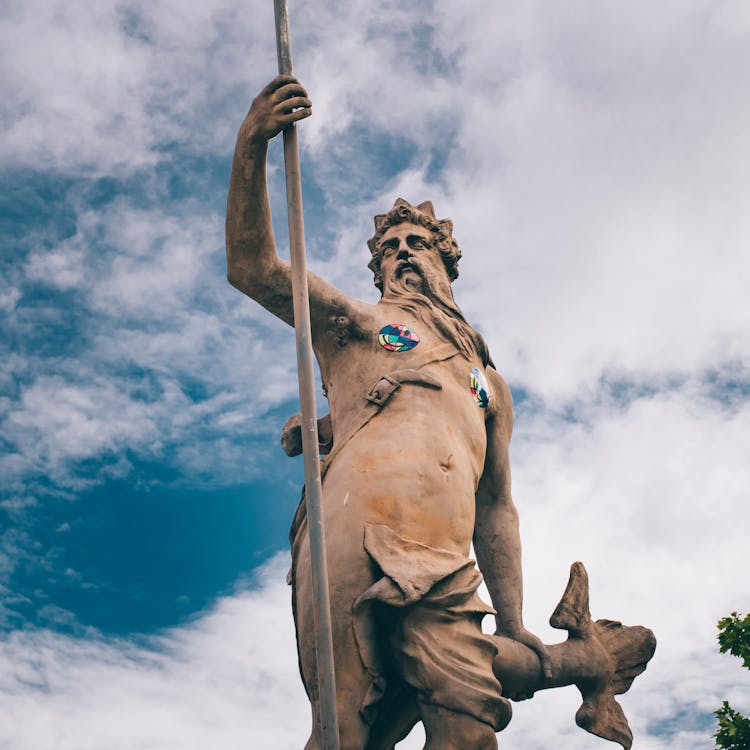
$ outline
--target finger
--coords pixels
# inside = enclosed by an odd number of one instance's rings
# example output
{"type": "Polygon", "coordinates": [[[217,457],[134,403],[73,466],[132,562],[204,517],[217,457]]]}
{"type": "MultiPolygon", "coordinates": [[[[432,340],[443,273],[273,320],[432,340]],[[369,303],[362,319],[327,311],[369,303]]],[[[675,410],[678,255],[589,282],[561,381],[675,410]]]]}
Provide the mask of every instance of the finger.
{"type": "Polygon", "coordinates": [[[531,646],[535,651],[539,659],[543,675],[545,679],[551,679],[552,675],[552,667],[551,662],[547,648],[541,641],[540,639],[536,639],[540,642],[535,646],[531,646]]]}
{"type": "Polygon", "coordinates": [[[300,109],[282,116],[278,118],[278,122],[282,123],[282,127],[286,127],[300,120],[311,116],[312,111],[309,107],[308,109],[300,109]]]}
{"type": "Polygon", "coordinates": [[[261,93],[264,95],[270,95],[281,87],[290,84],[295,84],[299,85],[297,79],[293,75],[287,74],[280,74],[265,86],[261,93]]]}
{"type": "Polygon", "coordinates": [[[312,106],[312,101],[305,97],[297,97],[283,101],[273,108],[276,113],[287,114],[299,108],[310,109],[312,106]]]}
{"type": "Polygon", "coordinates": [[[308,97],[307,91],[297,82],[289,83],[275,90],[271,96],[272,103],[278,103],[294,97],[308,97]]]}
{"type": "Polygon", "coordinates": [[[543,672],[546,680],[552,679],[553,675],[553,671],[551,662],[548,656],[546,656],[543,661],[543,672]]]}

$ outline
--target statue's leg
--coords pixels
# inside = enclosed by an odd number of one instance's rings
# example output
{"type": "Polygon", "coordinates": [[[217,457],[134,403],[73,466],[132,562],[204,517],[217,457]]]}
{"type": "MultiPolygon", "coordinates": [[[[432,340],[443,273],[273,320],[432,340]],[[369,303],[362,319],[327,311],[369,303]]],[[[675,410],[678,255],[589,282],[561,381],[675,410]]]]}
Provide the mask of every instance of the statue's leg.
{"type": "Polygon", "coordinates": [[[427,750],[462,750],[469,748],[480,750],[494,750],[497,746],[495,733],[506,726],[511,716],[510,702],[502,696],[500,684],[493,672],[493,660],[497,652],[493,641],[480,630],[482,614],[471,609],[473,592],[452,591],[444,586],[439,602],[425,601],[408,607],[403,613],[399,628],[393,634],[393,652],[402,678],[411,687],[416,697],[419,715],[425,727],[427,750]]]}
{"type": "MultiPolygon", "coordinates": [[[[328,566],[332,619],[338,720],[341,750],[363,750],[367,745],[370,727],[361,712],[373,690],[373,681],[364,666],[354,631],[353,602],[373,581],[372,567],[360,541],[359,546],[352,544],[339,544],[335,555],[329,555],[328,566]]],[[[305,750],[320,750],[318,681],[315,651],[315,632],[310,573],[309,548],[306,539],[302,539],[296,551],[294,578],[297,637],[301,671],[313,712],[313,729],[305,750]]]]}
{"type": "Polygon", "coordinates": [[[425,730],[426,740],[424,750],[465,750],[469,748],[473,750],[496,750],[498,746],[495,730],[489,725],[464,713],[456,712],[442,707],[420,703],[419,708],[425,730]]]}
{"type": "Polygon", "coordinates": [[[415,725],[420,721],[420,717],[416,700],[414,693],[403,682],[393,679],[389,681],[388,691],[379,705],[376,719],[370,729],[370,735],[366,750],[394,750],[397,744],[408,736],[415,725]]]}

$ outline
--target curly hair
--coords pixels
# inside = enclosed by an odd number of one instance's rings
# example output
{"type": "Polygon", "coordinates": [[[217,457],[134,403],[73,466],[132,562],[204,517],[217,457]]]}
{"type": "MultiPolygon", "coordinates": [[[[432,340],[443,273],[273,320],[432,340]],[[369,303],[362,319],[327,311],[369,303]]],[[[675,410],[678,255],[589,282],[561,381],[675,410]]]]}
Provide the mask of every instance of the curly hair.
{"type": "Polygon", "coordinates": [[[458,262],[461,257],[461,252],[452,234],[453,224],[450,219],[436,220],[432,202],[426,201],[415,206],[398,197],[389,213],[374,216],[375,234],[367,243],[373,257],[367,266],[373,273],[375,286],[383,293],[383,284],[381,265],[383,250],[379,248],[379,242],[384,233],[391,227],[406,222],[426,227],[432,234],[435,247],[440,254],[451,283],[458,277],[458,262]]]}

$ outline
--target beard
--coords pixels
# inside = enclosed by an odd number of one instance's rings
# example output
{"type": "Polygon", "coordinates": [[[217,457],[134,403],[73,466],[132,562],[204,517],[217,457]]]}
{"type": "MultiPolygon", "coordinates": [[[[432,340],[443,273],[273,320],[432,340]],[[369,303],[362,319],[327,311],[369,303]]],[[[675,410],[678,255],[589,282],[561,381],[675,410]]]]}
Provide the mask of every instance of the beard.
{"type": "Polygon", "coordinates": [[[468,323],[454,300],[450,281],[445,273],[438,272],[429,264],[420,262],[418,258],[412,257],[409,262],[404,261],[395,265],[388,281],[388,298],[419,317],[429,326],[433,328],[444,338],[451,342],[467,357],[479,356],[484,366],[493,365],[487,345],[480,333],[468,323]]]}

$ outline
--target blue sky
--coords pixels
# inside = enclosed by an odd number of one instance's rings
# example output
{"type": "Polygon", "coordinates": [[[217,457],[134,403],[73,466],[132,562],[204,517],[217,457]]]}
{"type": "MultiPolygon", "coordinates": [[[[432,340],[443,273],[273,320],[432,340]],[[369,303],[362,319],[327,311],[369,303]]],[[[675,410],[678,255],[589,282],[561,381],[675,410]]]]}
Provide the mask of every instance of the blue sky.
{"type": "MultiPolygon", "coordinates": [[[[652,666],[623,700],[640,747],[651,750],[695,750],[709,745],[713,710],[725,697],[750,712],[750,681],[733,659],[716,654],[715,621],[731,610],[747,611],[750,352],[750,161],[747,156],[750,13],[743,2],[589,3],[504,2],[474,10],[454,0],[290,4],[295,68],[314,100],[314,117],[300,126],[309,266],[355,297],[376,299],[366,264],[373,217],[398,198],[433,201],[440,216],[451,216],[464,256],[454,294],[467,316],[483,333],[515,396],[514,493],[523,524],[526,624],[550,642],[560,637],[545,624],[564,587],[570,562],[583,559],[591,576],[593,615],[653,626],[660,644],[652,666]]],[[[0,8],[2,79],[0,355],[0,748],[256,748],[287,750],[303,746],[309,714],[296,669],[287,586],[286,532],[302,484],[300,460],[286,459],[278,444],[281,425],[297,409],[293,332],[226,284],[222,225],[234,137],[253,96],[275,73],[272,3],[213,0],[203,3],[28,0],[0,8]]],[[[605,746],[572,725],[578,696],[567,689],[517,705],[506,747],[584,749],[605,746]]],[[[280,143],[273,143],[268,168],[279,252],[287,252],[280,143]]],[[[418,733],[402,744],[420,748],[418,733]]]]}

